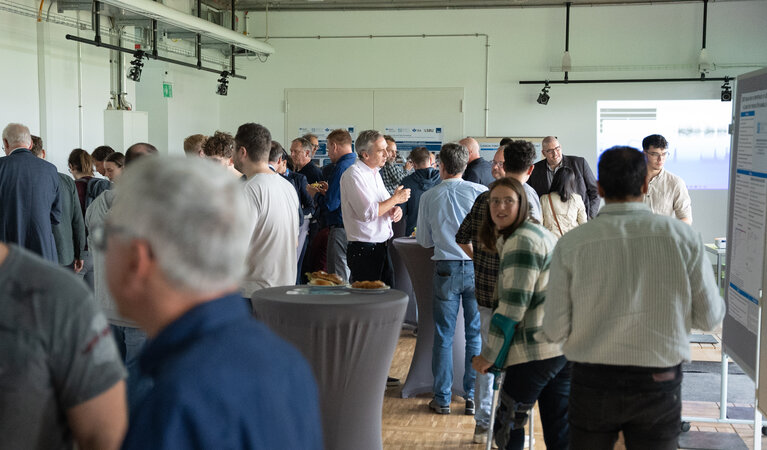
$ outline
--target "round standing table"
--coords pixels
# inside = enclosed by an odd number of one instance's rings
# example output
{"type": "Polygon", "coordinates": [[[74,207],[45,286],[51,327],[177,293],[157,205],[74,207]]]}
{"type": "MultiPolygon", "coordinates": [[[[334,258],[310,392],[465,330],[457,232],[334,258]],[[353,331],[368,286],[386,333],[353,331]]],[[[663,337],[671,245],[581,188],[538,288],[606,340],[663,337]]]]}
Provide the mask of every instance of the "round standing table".
{"type": "MultiPolygon", "coordinates": [[[[425,248],[418,244],[415,238],[394,238],[393,245],[406,265],[416,299],[418,311],[418,332],[415,349],[406,381],[402,388],[401,395],[404,399],[423,393],[433,392],[432,355],[432,350],[434,342],[433,291],[434,263],[431,259],[433,255],[433,248],[425,248]]],[[[453,342],[453,382],[451,391],[456,395],[463,397],[465,393],[462,386],[464,373],[465,341],[463,310],[462,305],[458,311],[453,342]]]]}
{"type": "Polygon", "coordinates": [[[297,347],[311,364],[318,383],[325,447],[332,450],[382,449],[381,431],[383,398],[389,369],[397,343],[408,299],[404,293],[394,289],[381,293],[359,293],[344,289],[311,288],[307,286],[286,286],[259,290],[253,293],[252,300],[255,315],[279,335],[297,347]]]}

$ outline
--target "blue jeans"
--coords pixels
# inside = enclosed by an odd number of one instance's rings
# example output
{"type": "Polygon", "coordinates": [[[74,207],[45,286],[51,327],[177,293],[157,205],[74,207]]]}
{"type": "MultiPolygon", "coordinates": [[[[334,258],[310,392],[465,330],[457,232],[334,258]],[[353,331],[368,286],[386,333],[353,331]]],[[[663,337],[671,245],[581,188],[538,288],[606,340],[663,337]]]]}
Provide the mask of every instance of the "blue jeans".
{"type": "Polygon", "coordinates": [[[434,342],[432,354],[432,371],[434,379],[434,397],[439,405],[450,405],[451,389],[453,381],[453,372],[452,347],[459,307],[463,305],[466,347],[465,352],[465,370],[463,380],[463,388],[467,398],[473,398],[476,373],[471,366],[472,357],[481,353],[480,320],[477,302],[474,293],[474,270],[472,261],[443,260],[435,262],[435,272],[433,282],[434,299],[433,304],[433,312],[435,328],[434,342]]]}
{"type": "Polygon", "coordinates": [[[682,375],[681,366],[662,368],[619,366],[575,363],[573,368],[572,387],[570,398],[571,445],[574,450],[587,449],[591,450],[612,449],[617,439],[619,430],[623,432],[626,449],[667,450],[676,449],[681,426],[681,411],[682,407],[681,392],[682,375]]]}
{"type": "MultiPolygon", "coordinates": [[[[476,424],[485,428],[489,427],[490,416],[492,407],[493,389],[494,376],[490,373],[486,374],[477,374],[475,385],[475,395],[476,411],[474,416],[476,424]]],[[[488,338],[490,324],[493,313],[493,309],[487,307],[479,306],[478,308],[480,316],[481,328],[481,336],[484,343],[488,338]]]]}
{"type": "Polygon", "coordinates": [[[146,335],[142,330],[138,328],[110,325],[112,332],[126,368],[128,372],[127,387],[127,392],[129,411],[133,409],[145,396],[149,392],[153,386],[153,381],[149,378],[142,375],[139,366],[139,357],[147,339],[146,335]]]}
{"type": "Polygon", "coordinates": [[[528,419],[528,413],[538,401],[545,444],[547,449],[564,450],[569,448],[568,402],[571,380],[571,366],[563,355],[552,358],[513,365],[506,368],[505,378],[500,395],[500,403],[497,414],[497,420],[494,426],[494,438],[499,447],[508,450],[522,450],[524,446],[525,425],[528,419]]]}

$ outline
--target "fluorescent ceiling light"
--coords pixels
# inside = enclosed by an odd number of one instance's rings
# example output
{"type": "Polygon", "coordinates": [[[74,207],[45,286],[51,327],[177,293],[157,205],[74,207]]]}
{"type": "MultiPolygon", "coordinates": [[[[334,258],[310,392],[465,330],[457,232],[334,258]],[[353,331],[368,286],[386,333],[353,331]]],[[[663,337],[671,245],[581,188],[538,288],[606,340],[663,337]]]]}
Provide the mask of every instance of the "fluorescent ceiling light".
{"type": "Polygon", "coordinates": [[[199,18],[168,7],[150,0],[101,0],[101,2],[139,15],[213,39],[247,50],[268,55],[274,53],[274,48],[270,45],[242,34],[199,18]]]}

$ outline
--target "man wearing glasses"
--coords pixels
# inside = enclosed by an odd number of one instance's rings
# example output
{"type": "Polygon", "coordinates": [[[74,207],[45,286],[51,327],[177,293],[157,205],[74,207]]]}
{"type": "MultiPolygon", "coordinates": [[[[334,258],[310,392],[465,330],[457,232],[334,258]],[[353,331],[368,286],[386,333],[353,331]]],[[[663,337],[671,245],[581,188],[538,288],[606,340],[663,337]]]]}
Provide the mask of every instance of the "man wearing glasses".
{"type": "Polygon", "coordinates": [[[575,177],[575,193],[579,194],[584,201],[588,217],[593,218],[599,210],[600,200],[597,190],[596,180],[590,167],[584,158],[576,156],[563,155],[561,146],[556,136],[546,136],[542,142],[542,153],[545,158],[535,164],[535,168],[528,181],[529,185],[535,189],[539,197],[548,193],[555,173],[562,167],[567,167],[573,170],[575,177]]]}
{"type": "Polygon", "coordinates": [[[648,171],[647,175],[648,183],[648,190],[643,202],[648,205],[654,213],[662,215],[673,216],[688,224],[692,224],[691,200],[685,183],[680,177],[669,172],[663,167],[669,154],[667,141],[662,135],[654,134],[644,138],[642,142],[643,151],[647,161],[648,171]]]}

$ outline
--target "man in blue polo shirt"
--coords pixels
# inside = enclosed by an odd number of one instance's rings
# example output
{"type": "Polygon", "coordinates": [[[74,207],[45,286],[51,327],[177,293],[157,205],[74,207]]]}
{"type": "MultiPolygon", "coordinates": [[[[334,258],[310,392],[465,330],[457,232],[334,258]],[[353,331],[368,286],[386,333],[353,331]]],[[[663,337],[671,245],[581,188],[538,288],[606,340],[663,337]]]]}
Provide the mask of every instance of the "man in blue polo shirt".
{"type": "Polygon", "coordinates": [[[141,159],[121,177],[113,205],[103,227],[92,232],[93,244],[106,252],[106,278],[121,315],[138,323],[151,337],[139,359],[143,375],[153,378],[154,388],[133,408],[123,449],[196,448],[252,449],[261,448],[319,449],[323,447],[316,385],[310,368],[300,353],[251,316],[249,306],[238,293],[252,226],[242,184],[222,167],[200,159],[158,157],[141,159]]]}

